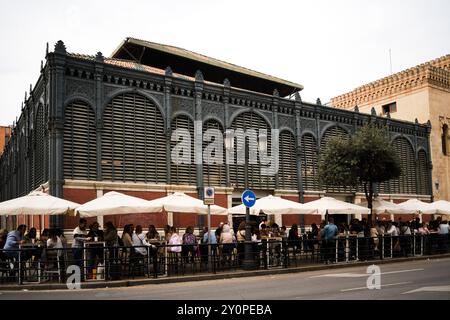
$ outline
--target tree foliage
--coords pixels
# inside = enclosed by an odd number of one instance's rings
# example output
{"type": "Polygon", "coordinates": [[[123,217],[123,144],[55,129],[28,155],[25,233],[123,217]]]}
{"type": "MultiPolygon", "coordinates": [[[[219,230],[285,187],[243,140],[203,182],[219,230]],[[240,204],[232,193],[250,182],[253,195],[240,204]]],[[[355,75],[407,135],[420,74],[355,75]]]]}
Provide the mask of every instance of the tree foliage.
{"type": "Polygon", "coordinates": [[[361,184],[364,188],[365,196],[370,208],[372,208],[372,204],[374,189],[374,183],[380,183],[400,176],[401,172],[401,167],[400,160],[388,138],[386,129],[377,127],[373,125],[367,125],[362,127],[351,137],[347,139],[336,137],[330,140],[327,145],[319,160],[319,168],[318,172],[320,181],[323,185],[334,186],[344,186],[355,187],[361,184]]]}

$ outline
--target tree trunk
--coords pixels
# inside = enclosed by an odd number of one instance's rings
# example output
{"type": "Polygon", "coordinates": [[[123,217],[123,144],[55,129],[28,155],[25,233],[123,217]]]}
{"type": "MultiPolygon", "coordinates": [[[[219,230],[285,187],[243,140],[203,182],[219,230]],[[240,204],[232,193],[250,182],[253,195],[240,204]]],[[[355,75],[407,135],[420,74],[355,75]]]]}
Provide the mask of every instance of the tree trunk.
{"type": "Polygon", "coordinates": [[[364,184],[364,189],[366,200],[368,204],[368,209],[369,207],[370,211],[368,219],[369,226],[373,226],[374,216],[372,212],[373,208],[373,183],[370,181],[365,181],[364,184]],[[368,185],[369,183],[369,187],[368,185]]]}

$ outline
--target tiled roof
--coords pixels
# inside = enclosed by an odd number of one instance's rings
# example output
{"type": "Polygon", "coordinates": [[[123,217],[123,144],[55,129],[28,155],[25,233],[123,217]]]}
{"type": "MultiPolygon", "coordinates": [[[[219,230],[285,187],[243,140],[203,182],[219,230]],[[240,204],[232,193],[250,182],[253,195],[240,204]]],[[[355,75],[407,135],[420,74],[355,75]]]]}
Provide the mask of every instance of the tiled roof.
{"type": "MultiPolygon", "coordinates": [[[[104,58],[104,63],[111,65],[120,67],[128,69],[136,70],[156,74],[163,75],[165,74],[165,70],[158,68],[146,65],[140,64],[136,62],[128,60],[119,59],[113,58],[104,58]]],[[[94,61],[96,56],[83,54],[73,53],[68,53],[69,56],[74,58],[92,61],[94,61]]],[[[195,78],[176,73],[173,73],[173,76],[177,78],[194,81],[195,78]]],[[[209,83],[207,80],[205,83],[209,83]]]]}
{"type": "Polygon", "coordinates": [[[185,58],[214,66],[258,78],[296,88],[302,91],[303,85],[295,83],[256,71],[230,63],[217,59],[213,58],[178,47],[142,40],[134,38],[127,37],[112,54],[111,57],[114,57],[126,43],[130,43],[164,52],[185,58]]]}

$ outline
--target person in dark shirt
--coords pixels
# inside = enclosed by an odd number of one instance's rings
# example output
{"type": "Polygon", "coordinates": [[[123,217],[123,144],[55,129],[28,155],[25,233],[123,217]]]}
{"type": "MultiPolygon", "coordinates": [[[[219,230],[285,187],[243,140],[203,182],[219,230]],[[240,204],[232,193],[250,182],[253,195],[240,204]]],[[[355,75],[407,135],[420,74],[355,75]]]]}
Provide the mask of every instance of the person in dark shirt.
{"type": "Polygon", "coordinates": [[[295,252],[299,252],[300,250],[301,244],[298,232],[298,228],[297,224],[294,223],[289,231],[288,236],[288,242],[289,246],[292,246],[295,252]]]}

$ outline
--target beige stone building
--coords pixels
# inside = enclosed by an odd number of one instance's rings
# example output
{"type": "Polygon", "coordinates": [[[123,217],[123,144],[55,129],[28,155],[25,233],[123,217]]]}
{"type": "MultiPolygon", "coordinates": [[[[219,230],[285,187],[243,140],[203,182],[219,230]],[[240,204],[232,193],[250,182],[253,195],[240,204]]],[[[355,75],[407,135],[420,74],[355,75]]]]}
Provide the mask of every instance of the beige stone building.
{"type": "Polygon", "coordinates": [[[11,135],[11,127],[7,126],[0,126],[0,155],[2,154],[5,147],[11,135]]]}
{"type": "Polygon", "coordinates": [[[377,115],[410,121],[417,121],[422,124],[430,121],[432,127],[431,134],[431,158],[433,167],[432,174],[432,183],[434,200],[450,200],[450,140],[449,136],[450,116],[450,54],[362,86],[350,92],[331,99],[331,106],[344,109],[353,109],[357,106],[360,112],[371,113],[373,108],[377,115]]]}

